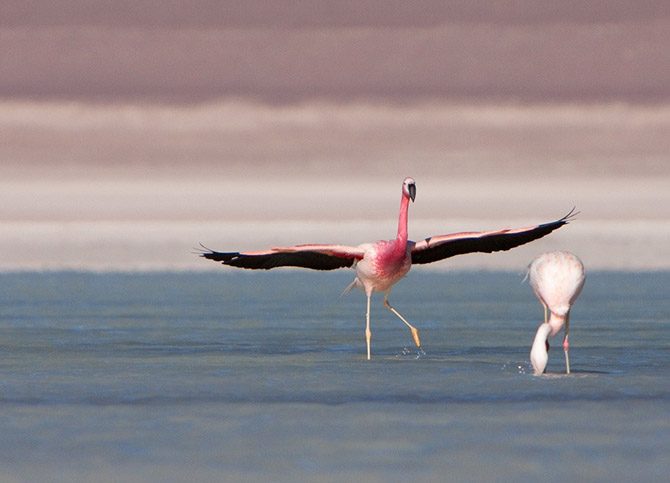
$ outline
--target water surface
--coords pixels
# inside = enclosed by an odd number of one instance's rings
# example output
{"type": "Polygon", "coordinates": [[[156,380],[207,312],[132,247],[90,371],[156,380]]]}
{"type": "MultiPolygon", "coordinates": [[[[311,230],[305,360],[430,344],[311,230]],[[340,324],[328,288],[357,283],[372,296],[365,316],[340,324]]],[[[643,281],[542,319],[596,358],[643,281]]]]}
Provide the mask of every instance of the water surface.
{"type": "Polygon", "coordinates": [[[391,302],[422,331],[423,351],[417,351],[406,328],[375,299],[372,314],[372,362],[365,361],[364,298],[359,292],[339,297],[352,272],[313,273],[288,270],[264,273],[235,272],[207,273],[11,273],[0,275],[0,476],[3,481],[405,481],[537,481],[664,481],[670,469],[670,330],[669,273],[591,273],[571,316],[571,375],[565,376],[560,337],[553,339],[547,376],[532,377],[527,353],[543,311],[518,273],[482,272],[432,273],[415,269],[394,291],[391,302]]]}

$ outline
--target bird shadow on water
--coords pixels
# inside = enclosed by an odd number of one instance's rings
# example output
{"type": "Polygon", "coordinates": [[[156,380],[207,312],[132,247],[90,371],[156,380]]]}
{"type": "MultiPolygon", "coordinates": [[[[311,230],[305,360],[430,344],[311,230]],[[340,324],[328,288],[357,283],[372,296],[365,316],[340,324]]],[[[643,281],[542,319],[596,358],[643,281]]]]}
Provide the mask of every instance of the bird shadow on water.
{"type": "Polygon", "coordinates": [[[565,371],[546,372],[540,375],[535,375],[532,365],[528,362],[511,361],[506,363],[501,367],[501,371],[507,373],[516,373],[522,375],[527,375],[549,379],[560,379],[574,377],[580,378],[591,376],[604,375],[608,375],[616,373],[616,371],[590,370],[586,369],[572,369],[569,375],[564,372],[565,371]]]}
{"type": "Polygon", "coordinates": [[[567,379],[571,378],[576,379],[582,379],[604,375],[610,375],[614,373],[608,371],[588,370],[573,370],[568,374],[564,372],[554,372],[546,373],[539,375],[534,375],[531,369],[527,374],[544,379],[567,379]]]}

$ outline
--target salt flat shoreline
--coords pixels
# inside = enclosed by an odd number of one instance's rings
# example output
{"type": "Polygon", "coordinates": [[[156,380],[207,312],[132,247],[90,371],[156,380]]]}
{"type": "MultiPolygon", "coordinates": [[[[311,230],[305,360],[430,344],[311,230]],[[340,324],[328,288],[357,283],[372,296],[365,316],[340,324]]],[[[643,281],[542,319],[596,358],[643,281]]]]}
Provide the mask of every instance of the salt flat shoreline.
{"type": "Polygon", "coordinates": [[[0,100],[0,270],[217,270],[217,265],[191,254],[199,242],[218,250],[249,250],[302,243],[341,243],[351,245],[395,236],[399,183],[408,174],[417,180],[417,199],[410,209],[410,238],[417,240],[437,234],[530,226],[558,219],[574,206],[582,213],[569,225],[536,242],[504,253],[459,256],[429,268],[437,270],[464,269],[517,270],[543,251],[567,248],[582,257],[589,270],[664,270],[670,268],[670,143],[670,104],[458,104],[421,102],[399,105],[363,102],[340,105],[312,100],[298,105],[273,106],[242,100],[224,99],[192,106],[169,106],[132,103],[41,102],[0,100]]]}
{"type": "MultiPolygon", "coordinates": [[[[67,222],[48,221],[28,222],[0,222],[0,271],[67,270],[120,271],[200,271],[221,270],[220,265],[196,256],[200,242],[213,249],[225,251],[249,250],[308,242],[358,244],[370,240],[383,239],[392,236],[394,220],[356,221],[329,223],[284,220],[261,223],[228,223],[224,221],[89,221],[67,222]]],[[[572,251],[581,257],[589,270],[653,271],[670,269],[670,221],[644,220],[598,220],[578,219],[546,237],[527,245],[505,252],[490,254],[470,254],[456,257],[414,270],[523,270],[534,257],[546,251],[565,249],[572,251]]],[[[528,220],[452,220],[451,226],[457,231],[527,226],[528,220]]],[[[420,234],[416,240],[440,230],[438,220],[413,220],[410,232],[420,234]]]]}

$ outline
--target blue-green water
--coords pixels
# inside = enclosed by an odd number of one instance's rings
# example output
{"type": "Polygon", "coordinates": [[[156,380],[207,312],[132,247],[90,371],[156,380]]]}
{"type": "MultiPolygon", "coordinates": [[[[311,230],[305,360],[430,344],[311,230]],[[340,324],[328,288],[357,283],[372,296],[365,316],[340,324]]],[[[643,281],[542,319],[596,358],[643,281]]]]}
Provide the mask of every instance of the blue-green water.
{"type": "Polygon", "coordinates": [[[252,272],[223,270],[219,273],[180,274],[38,273],[0,275],[0,481],[464,481],[666,481],[670,466],[670,273],[590,273],[571,317],[571,375],[565,377],[560,337],[554,338],[547,376],[532,377],[527,353],[543,311],[519,273],[433,273],[415,270],[395,288],[390,301],[420,330],[425,353],[418,353],[405,326],[375,300],[372,313],[372,362],[365,361],[364,319],[365,301],[361,293],[339,296],[352,277],[351,271],[324,273],[294,271],[252,272]]]}

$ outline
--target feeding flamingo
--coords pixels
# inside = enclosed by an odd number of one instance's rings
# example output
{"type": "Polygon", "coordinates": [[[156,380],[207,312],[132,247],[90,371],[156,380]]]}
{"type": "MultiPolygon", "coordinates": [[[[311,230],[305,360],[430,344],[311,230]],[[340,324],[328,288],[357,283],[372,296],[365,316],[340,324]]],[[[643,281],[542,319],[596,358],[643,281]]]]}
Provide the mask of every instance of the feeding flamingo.
{"type": "Polygon", "coordinates": [[[319,244],[307,244],[285,247],[278,247],[263,251],[241,252],[219,252],[203,247],[206,251],[200,254],[204,258],[221,262],[225,265],[249,269],[270,269],[283,266],[290,266],[321,270],[330,270],[348,267],[355,268],[356,276],[346,291],[356,287],[361,288],[367,297],[366,330],[367,359],[370,360],[371,331],[370,326],[370,305],[372,292],[384,292],[384,306],[394,314],[408,327],[417,346],[421,346],[418,330],[405,319],[388,301],[392,286],[405,276],[413,264],[426,264],[461,254],[476,252],[492,252],[510,249],[542,237],[568,223],[575,209],[559,220],[531,227],[483,232],[467,232],[429,237],[418,242],[408,240],[408,214],[409,202],[415,200],[416,186],[414,179],[408,177],[403,182],[397,233],[397,238],[354,246],[319,244]]]}
{"type": "Polygon", "coordinates": [[[549,347],[548,338],[555,335],[564,327],[564,337],[563,344],[566,366],[566,373],[570,374],[569,353],[569,325],[570,309],[582,290],[585,280],[584,266],[578,257],[571,253],[563,251],[557,251],[544,254],[536,258],[529,266],[529,282],[534,291],[544,308],[544,321],[538,328],[530,353],[531,363],[536,374],[544,373],[548,360],[548,353],[549,347]]]}

